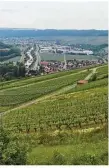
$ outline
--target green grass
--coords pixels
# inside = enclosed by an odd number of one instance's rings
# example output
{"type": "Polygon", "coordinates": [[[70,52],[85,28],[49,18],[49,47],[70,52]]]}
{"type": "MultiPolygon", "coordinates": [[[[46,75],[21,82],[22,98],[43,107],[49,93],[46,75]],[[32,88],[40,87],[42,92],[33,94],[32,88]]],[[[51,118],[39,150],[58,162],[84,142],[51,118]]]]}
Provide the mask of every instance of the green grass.
{"type": "MultiPolygon", "coordinates": [[[[64,61],[64,56],[62,54],[48,53],[40,53],[41,59],[46,61],[49,60],[53,60],[64,61]]],[[[71,60],[75,59],[80,60],[97,60],[97,57],[93,55],[68,55],[67,53],[66,58],[66,60],[71,60]]]]}
{"type": "Polygon", "coordinates": [[[48,145],[42,146],[44,145],[39,145],[36,147],[32,148],[28,155],[28,164],[37,165],[58,165],[62,164],[67,165],[91,165],[107,165],[108,163],[108,157],[107,153],[108,153],[107,145],[108,147],[107,134],[105,130],[104,128],[96,132],[87,133],[83,134],[72,134],[70,138],[69,136],[64,140],[66,140],[68,144],[58,145],[51,145],[53,146],[48,145]]]}
{"type": "MultiPolygon", "coordinates": [[[[85,143],[73,145],[53,146],[55,147],[38,147],[32,150],[32,151],[29,155],[28,164],[37,165],[42,165],[42,164],[46,165],[51,163],[51,165],[54,164],[52,165],[60,164],[58,159],[56,162],[54,158],[54,160],[52,159],[55,152],[56,151],[57,151],[64,156],[64,160],[63,164],[65,165],[69,165],[77,164],[83,165],[92,164],[90,160],[90,162],[86,160],[85,160],[85,156],[88,157],[88,155],[91,156],[95,156],[95,158],[99,158],[100,156],[100,154],[108,152],[107,151],[107,140],[104,140],[106,141],[95,143],[85,143]],[[83,157],[84,155],[84,159],[83,161],[80,160],[81,156],[83,157]],[[102,142],[102,147],[101,145],[102,142]],[[82,164],[80,163],[82,162],[82,164]]],[[[94,163],[96,164],[94,165],[108,164],[107,157],[106,155],[106,158],[105,163],[100,159],[94,163]]]]}

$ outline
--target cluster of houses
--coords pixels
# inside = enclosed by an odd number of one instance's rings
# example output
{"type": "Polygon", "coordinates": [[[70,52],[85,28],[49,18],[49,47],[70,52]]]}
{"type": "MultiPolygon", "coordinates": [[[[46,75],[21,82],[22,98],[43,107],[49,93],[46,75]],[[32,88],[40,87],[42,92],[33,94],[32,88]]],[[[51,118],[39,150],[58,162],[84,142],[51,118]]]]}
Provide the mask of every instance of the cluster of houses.
{"type": "MultiPolygon", "coordinates": [[[[103,60],[79,60],[73,59],[75,60],[67,60],[66,63],[66,70],[69,70],[79,68],[85,67],[98,64],[102,64],[104,63],[103,60]]],[[[64,70],[65,62],[63,61],[64,62],[60,61],[41,61],[40,63],[44,70],[44,73],[52,73],[62,71],[64,70]]]]}

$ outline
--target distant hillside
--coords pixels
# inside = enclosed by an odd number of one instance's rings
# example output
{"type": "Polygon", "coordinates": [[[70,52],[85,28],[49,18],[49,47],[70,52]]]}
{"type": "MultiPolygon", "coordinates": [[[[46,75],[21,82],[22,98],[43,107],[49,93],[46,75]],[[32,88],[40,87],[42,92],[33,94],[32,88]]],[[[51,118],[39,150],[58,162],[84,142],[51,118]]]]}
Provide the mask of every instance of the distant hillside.
{"type": "Polygon", "coordinates": [[[48,29],[43,30],[27,29],[9,29],[3,28],[5,29],[0,29],[0,37],[33,37],[48,36],[108,36],[108,30],[92,30],[94,29],[88,30],[64,30],[48,29]]]}

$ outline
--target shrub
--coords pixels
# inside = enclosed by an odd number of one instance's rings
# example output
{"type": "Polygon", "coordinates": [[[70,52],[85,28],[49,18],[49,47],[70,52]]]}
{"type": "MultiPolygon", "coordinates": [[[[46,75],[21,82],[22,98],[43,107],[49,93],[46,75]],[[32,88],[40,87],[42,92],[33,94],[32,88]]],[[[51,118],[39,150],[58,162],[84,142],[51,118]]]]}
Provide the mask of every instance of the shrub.
{"type": "Polygon", "coordinates": [[[53,165],[65,165],[66,164],[66,160],[64,156],[57,151],[54,151],[53,158],[52,156],[51,163],[53,165]]]}
{"type": "Polygon", "coordinates": [[[80,157],[74,158],[72,164],[75,165],[95,165],[99,164],[99,158],[98,158],[94,155],[89,154],[85,154],[81,156],[80,157]]]}
{"type": "Polygon", "coordinates": [[[26,158],[27,150],[25,145],[24,144],[22,145],[19,141],[18,143],[17,137],[15,138],[16,137],[12,138],[13,137],[9,136],[8,132],[7,132],[2,129],[0,129],[0,164],[3,165],[22,165],[26,164],[26,158]]]}

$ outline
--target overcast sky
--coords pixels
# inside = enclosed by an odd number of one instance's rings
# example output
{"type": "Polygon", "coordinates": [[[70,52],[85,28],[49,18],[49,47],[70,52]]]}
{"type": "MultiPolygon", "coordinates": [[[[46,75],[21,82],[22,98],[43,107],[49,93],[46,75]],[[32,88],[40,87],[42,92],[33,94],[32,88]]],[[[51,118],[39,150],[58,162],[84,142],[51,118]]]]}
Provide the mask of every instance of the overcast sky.
{"type": "Polygon", "coordinates": [[[38,2],[32,1],[27,2],[22,0],[22,2],[20,1],[9,1],[4,1],[4,2],[0,0],[0,27],[17,28],[28,28],[45,29],[49,28],[64,29],[108,29],[108,7],[107,2],[92,2],[62,2],[58,2],[54,1],[54,2],[47,1],[42,2],[42,1],[38,2]]]}

